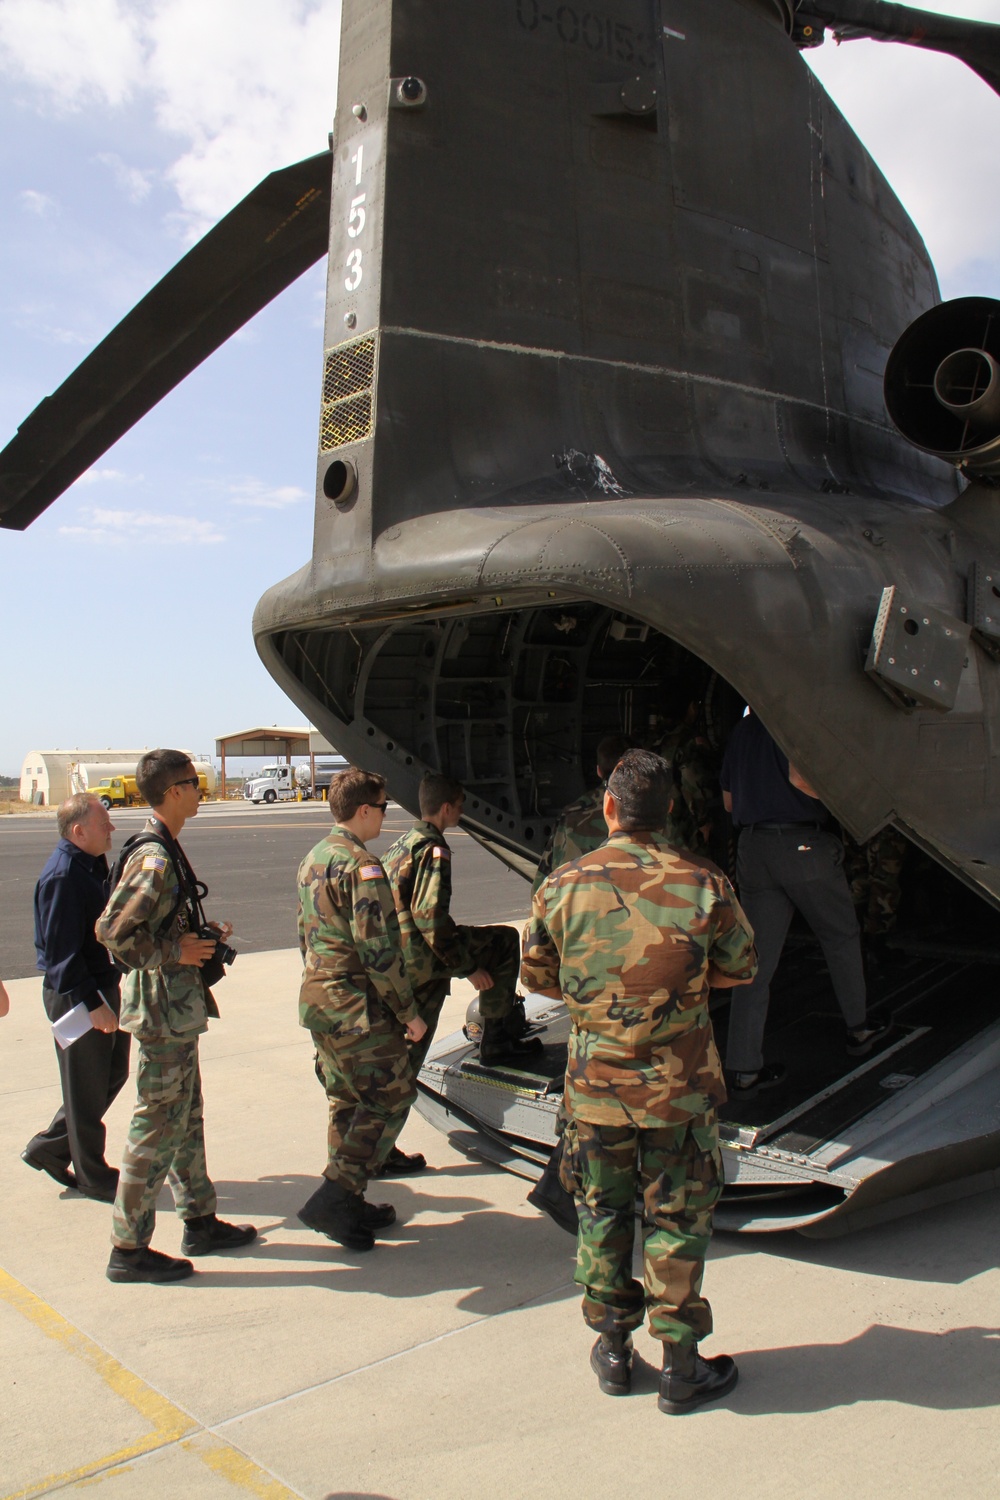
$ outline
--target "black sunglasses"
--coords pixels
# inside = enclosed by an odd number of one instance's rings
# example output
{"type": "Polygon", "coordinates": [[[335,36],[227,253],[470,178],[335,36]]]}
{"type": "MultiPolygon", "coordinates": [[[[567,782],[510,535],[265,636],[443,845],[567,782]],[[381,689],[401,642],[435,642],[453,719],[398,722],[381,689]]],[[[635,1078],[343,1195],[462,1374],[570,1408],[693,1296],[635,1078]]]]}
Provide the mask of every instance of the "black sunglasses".
{"type": "Polygon", "coordinates": [[[190,785],[197,788],[200,784],[198,776],[193,777],[179,780],[171,785],[177,787],[190,785]]]}
{"type": "Polygon", "coordinates": [[[370,809],[382,811],[384,813],[388,805],[387,800],[386,802],[369,804],[370,809]]]}

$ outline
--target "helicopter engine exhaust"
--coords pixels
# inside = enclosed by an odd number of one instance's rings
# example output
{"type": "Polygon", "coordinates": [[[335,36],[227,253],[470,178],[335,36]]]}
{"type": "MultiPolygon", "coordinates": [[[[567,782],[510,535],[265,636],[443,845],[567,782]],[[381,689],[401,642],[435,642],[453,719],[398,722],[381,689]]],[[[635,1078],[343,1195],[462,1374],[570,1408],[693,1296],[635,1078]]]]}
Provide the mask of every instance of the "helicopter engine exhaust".
{"type": "Polygon", "coordinates": [[[966,297],[943,303],[922,314],[900,337],[890,355],[885,369],[884,392],[887,410],[896,427],[914,446],[948,461],[970,475],[1000,475],[1000,302],[980,297],[966,297]]]}
{"type": "Polygon", "coordinates": [[[990,354],[978,349],[962,349],[946,357],[938,367],[934,379],[934,393],[941,405],[978,431],[988,431],[1000,427],[1000,367],[990,354]]]}

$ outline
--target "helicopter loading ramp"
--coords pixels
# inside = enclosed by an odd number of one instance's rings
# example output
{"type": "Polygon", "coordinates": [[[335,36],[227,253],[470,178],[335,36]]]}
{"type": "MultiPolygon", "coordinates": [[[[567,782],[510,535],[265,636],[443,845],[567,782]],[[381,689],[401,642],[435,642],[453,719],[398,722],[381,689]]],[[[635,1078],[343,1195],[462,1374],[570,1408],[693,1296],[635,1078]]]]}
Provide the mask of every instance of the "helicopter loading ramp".
{"type": "MultiPolygon", "coordinates": [[[[836,1041],[842,1032],[835,1014],[805,1008],[773,1033],[770,1051],[788,1061],[788,1086],[756,1100],[723,1106],[719,1120],[727,1183],[714,1220],[718,1229],[761,1233],[794,1229],[813,1238],[838,1235],[1000,1184],[1000,1023],[991,1018],[996,971],[984,965],[908,959],[885,996],[895,1024],[882,1046],[869,1057],[846,1065],[836,1041]]],[[[433,1048],[421,1073],[417,1108],[459,1147],[527,1177],[537,1178],[554,1143],[570,1018],[561,1004],[535,999],[527,1004],[528,1019],[543,1029],[544,1053],[528,1067],[483,1069],[460,1032],[433,1048]]],[[[720,1032],[725,1028],[725,1001],[715,1021],[720,1032]]]]}

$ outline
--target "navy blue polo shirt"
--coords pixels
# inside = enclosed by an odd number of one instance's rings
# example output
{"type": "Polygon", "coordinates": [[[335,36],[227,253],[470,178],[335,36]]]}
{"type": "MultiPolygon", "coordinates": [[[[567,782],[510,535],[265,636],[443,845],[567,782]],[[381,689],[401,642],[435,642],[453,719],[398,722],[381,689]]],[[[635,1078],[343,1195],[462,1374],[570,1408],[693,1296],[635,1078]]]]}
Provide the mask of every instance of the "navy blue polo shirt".
{"type": "Polygon", "coordinates": [[[36,965],[44,973],[46,985],[61,996],[60,1014],[82,1002],[92,1011],[102,1004],[102,988],[110,1002],[119,990],[118,974],[107,951],[96,937],[94,927],[106,904],[109,869],[106,857],[86,854],[69,840],[61,839],[44,867],[34,891],[36,965]]]}
{"type": "Polygon", "coordinates": [[[827,819],[827,810],[818,799],[810,797],[791,784],[788,778],[789,762],[756,715],[749,714],[738,723],[730,738],[724,755],[720,776],[721,788],[731,794],[733,822],[742,827],[757,823],[824,823],[827,819]]]}

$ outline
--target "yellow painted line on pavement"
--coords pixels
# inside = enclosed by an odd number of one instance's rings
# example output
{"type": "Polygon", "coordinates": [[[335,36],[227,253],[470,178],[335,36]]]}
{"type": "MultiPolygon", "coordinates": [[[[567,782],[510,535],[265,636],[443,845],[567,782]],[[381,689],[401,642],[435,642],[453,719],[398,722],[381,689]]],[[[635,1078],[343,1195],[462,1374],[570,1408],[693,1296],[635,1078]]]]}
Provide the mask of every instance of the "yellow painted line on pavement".
{"type": "Polygon", "coordinates": [[[180,1445],[236,1487],[263,1500],[297,1500],[295,1494],[223,1440],[208,1433],[200,1423],[158,1393],[16,1279],[0,1269],[0,1297],[48,1337],[95,1372],[115,1395],[121,1397],[151,1424],[153,1431],[122,1448],[75,1469],[51,1474],[23,1488],[4,1494],[0,1500],[27,1500],[71,1483],[94,1482],[120,1471],[129,1461],[177,1443],[190,1434],[197,1434],[180,1445]]]}
{"type": "Polygon", "coordinates": [[[294,1493],[216,1435],[205,1434],[181,1443],[183,1448],[196,1454],[199,1459],[216,1474],[261,1500],[289,1500],[294,1493]]]}

